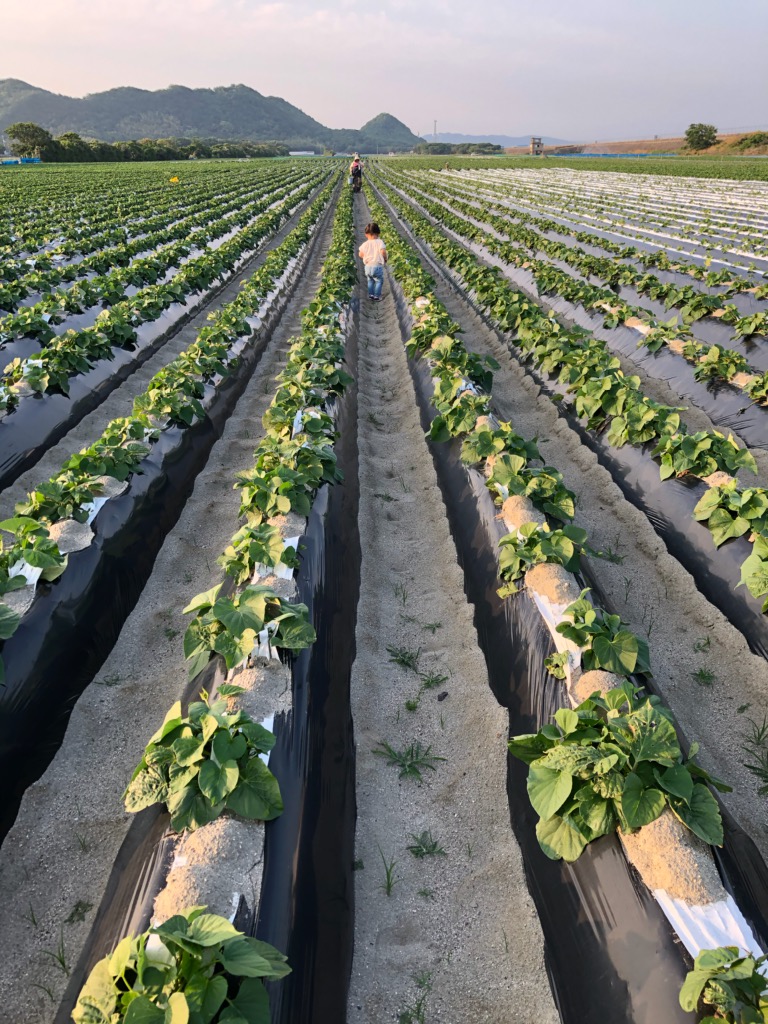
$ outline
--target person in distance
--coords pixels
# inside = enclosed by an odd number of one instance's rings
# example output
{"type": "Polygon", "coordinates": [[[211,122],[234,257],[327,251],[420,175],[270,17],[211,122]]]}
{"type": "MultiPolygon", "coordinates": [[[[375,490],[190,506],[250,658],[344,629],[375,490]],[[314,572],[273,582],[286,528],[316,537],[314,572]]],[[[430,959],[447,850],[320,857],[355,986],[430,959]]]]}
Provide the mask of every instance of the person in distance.
{"type": "Polygon", "coordinates": [[[381,238],[379,225],[375,222],[370,222],[365,229],[366,241],[359,247],[359,255],[363,261],[368,288],[368,298],[373,301],[379,301],[381,297],[384,273],[384,267],[388,258],[385,244],[381,238]]]}

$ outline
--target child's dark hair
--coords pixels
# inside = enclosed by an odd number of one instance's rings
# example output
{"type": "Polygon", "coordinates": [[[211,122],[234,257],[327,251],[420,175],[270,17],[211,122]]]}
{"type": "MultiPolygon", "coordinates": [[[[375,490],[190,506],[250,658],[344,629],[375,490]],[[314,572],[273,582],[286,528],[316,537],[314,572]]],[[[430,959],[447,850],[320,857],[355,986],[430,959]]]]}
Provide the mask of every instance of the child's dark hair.
{"type": "Polygon", "coordinates": [[[364,230],[365,235],[372,235],[377,236],[380,234],[380,230],[379,226],[376,222],[372,222],[367,224],[364,230]]]}

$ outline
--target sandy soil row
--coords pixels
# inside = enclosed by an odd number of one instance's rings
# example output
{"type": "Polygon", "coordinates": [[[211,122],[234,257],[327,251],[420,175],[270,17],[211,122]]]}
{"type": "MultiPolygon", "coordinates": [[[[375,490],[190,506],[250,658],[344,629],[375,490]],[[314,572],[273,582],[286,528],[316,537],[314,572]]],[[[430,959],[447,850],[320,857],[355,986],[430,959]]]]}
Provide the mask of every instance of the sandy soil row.
{"type": "MultiPolygon", "coordinates": [[[[322,263],[330,241],[330,219],[325,220],[305,273],[223,435],[216,444],[175,529],[168,536],[141,597],[97,679],[84,693],[74,709],[62,748],[41,780],[27,791],[17,821],[0,851],[0,891],[3,895],[3,912],[0,916],[0,1024],[50,1022],[68,979],[65,972],[46,951],[56,952],[60,942],[68,969],[76,961],[131,817],[122,810],[121,793],[148,739],[187,681],[181,641],[186,622],[181,610],[191,599],[221,577],[216,561],[237,526],[240,494],[231,488],[235,473],[252,465],[252,452],[263,432],[261,418],[275,390],[274,382],[293,334],[300,328],[300,311],[317,289],[322,263]]],[[[127,399],[121,388],[98,411],[104,422],[123,413],[127,399]]]]}
{"type": "MultiPolygon", "coordinates": [[[[355,950],[348,1014],[350,1024],[396,1021],[548,1022],[557,1020],[544,967],[542,931],[525,884],[520,853],[511,833],[506,788],[506,715],[491,694],[430,454],[424,438],[389,284],[382,302],[375,305],[363,297],[360,331],[359,398],[361,585],[351,699],[356,741],[358,803],[355,950]],[[421,770],[422,778],[398,778],[398,769],[373,752],[384,741],[401,753],[413,743],[441,758],[421,770]],[[418,857],[407,849],[426,831],[444,852],[418,857]],[[418,672],[393,662],[394,649],[417,656],[418,672]]],[[[361,241],[367,208],[360,200],[356,221],[361,241]]]]}

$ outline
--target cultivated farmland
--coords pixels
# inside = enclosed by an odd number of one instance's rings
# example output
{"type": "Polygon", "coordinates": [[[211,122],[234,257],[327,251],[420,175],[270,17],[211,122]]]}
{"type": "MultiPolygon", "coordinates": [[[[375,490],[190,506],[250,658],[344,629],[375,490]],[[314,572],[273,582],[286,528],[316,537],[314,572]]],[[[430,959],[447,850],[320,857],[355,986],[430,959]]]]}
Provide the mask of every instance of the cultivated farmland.
{"type": "Polygon", "coordinates": [[[357,197],[332,159],[7,170],[0,232],[0,657],[0,756],[4,770],[0,1021],[275,1021],[692,1022],[704,976],[741,984],[768,940],[768,671],[768,185],[761,181],[464,162],[373,160],[357,197]],[[369,302],[357,250],[367,221],[378,220],[390,256],[382,302],[369,302]],[[748,956],[732,980],[723,972],[736,955],[712,955],[679,993],[697,954],[727,945],[748,956]]]}

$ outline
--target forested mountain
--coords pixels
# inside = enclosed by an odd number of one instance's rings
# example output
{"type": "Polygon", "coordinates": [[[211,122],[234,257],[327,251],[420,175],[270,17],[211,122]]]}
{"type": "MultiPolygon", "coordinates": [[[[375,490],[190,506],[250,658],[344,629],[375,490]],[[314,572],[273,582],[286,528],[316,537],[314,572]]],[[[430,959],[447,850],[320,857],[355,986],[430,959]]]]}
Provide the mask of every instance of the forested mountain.
{"type": "Polygon", "coordinates": [[[0,130],[17,121],[30,121],[40,125],[56,136],[73,131],[86,138],[114,141],[147,138],[202,138],[282,142],[293,148],[375,151],[409,150],[420,141],[403,123],[386,113],[379,114],[359,130],[329,129],[280,97],[266,97],[243,84],[205,89],[192,89],[176,85],[157,91],[123,87],[89,95],[79,99],[56,94],[15,79],[0,80],[0,130]]]}

